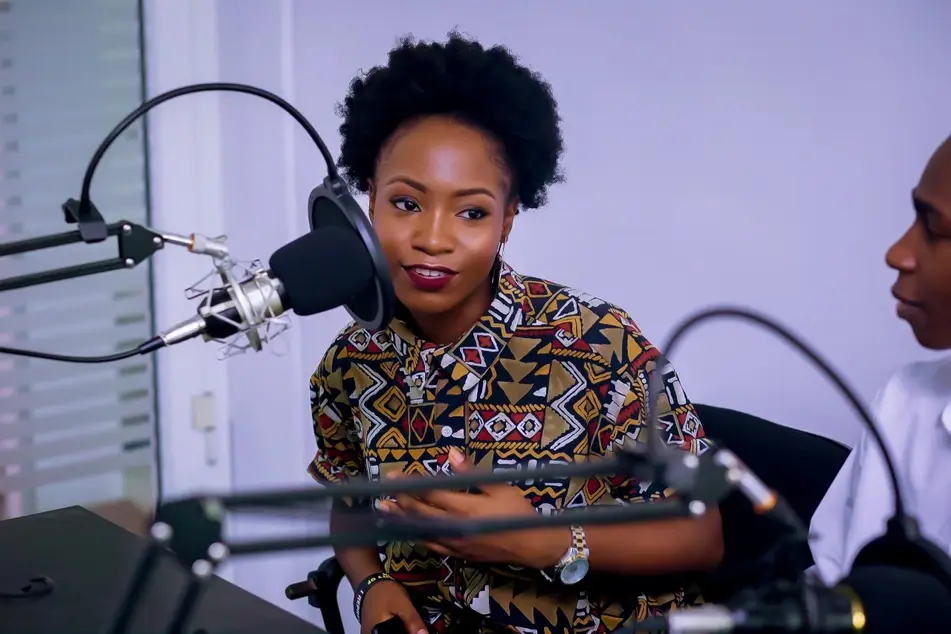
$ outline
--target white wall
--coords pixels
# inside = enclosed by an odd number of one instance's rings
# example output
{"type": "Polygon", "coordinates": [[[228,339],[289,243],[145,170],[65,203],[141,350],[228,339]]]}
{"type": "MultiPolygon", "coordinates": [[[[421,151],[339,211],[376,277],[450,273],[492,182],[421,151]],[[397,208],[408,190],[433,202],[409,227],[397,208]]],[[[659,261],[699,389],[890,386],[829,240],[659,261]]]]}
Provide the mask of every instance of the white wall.
{"type": "MultiPolygon", "coordinates": [[[[158,230],[181,234],[201,233],[212,237],[223,234],[228,223],[223,194],[226,182],[223,178],[220,97],[217,92],[185,96],[162,104],[147,114],[151,224],[158,230]]],[[[226,374],[210,348],[196,344],[183,346],[157,355],[162,494],[166,497],[192,492],[197,488],[227,488],[231,480],[229,408],[226,374]],[[214,395],[219,461],[209,465],[201,437],[192,426],[192,398],[205,393],[214,395]]],[[[195,3],[187,0],[144,1],[143,6],[147,92],[150,97],[184,85],[218,80],[217,4],[204,0],[195,3]]],[[[156,322],[166,328],[193,314],[196,305],[185,297],[185,290],[213,270],[209,258],[190,254],[183,248],[169,247],[149,260],[153,266],[156,322]]]]}
{"type": "MultiPolygon", "coordinates": [[[[929,154],[951,129],[951,39],[951,4],[936,2],[838,2],[760,3],[749,0],[708,3],[602,3],[596,11],[579,3],[484,1],[477,5],[426,0],[406,2],[216,1],[219,78],[247,82],[280,92],[308,116],[334,151],[340,145],[334,108],[356,70],[381,63],[400,34],[442,38],[454,25],[488,43],[506,43],[552,83],[564,119],[567,183],[552,190],[549,208],[520,217],[505,255],[519,269],[585,289],[626,308],[658,344],[685,314],[712,303],[731,302],[749,305],[778,317],[819,346],[868,398],[898,365],[922,356],[904,325],[896,321],[888,291],[893,276],[882,264],[885,248],[913,218],[908,196],[929,154]]],[[[248,98],[228,96],[220,100],[224,221],[234,252],[263,258],[279,245],[306,230],[306,194],[325,176],[318,152],[277,107],[248,98]]],[[[259,355],[227,364],[234,485],[242,488],[307,482],[303,470],[313,449],[305,386],[309,374],[346,316],[341,310],[298,322],[287,358],[259,355]]],[[[840,398],[784,345],[747,326],[721,324],[693,335],[674,359],[694,401],[731,406],[850,442],[857,423],[840,398]]],[[[236,564],[240,584],[282,605],[282,587],[316,565],[321,553],[299,553],[236,564]]],[[[243,525],[243,531],[283,531],[286,523],[243,525]]],[[[183,288],[186,280],[165,280],[166,286],[183,288]]]]}
{"type": "MultiPolygon", "coordinates": [[[[519,217],[505,255],[517,268],[579,287],[625,307],[657,344],[686,313],[713,303],[732,302],[749,305],[781,318],[821,348],[869,398],[899,364],[921,355],[906,327],[895,318],[889,291],[894,275],[884,267],[884,250],[911,221],[910,191],[931,151],[951,130],[951,42],[947,37],[951,5],[925,2],[801,2],[782,5],[739,0],[728,3],[603,3],[596,12],[582,4],[525,2],[482,2],[479,9],[435,1],[414,3],[412,13],[398,3],[356,1],[330,17],[322,4],[295,3],[295,100],[333,147],[340,147],[334,108],[356,70],[385,62],[385,53],[402,33],[439,38],[455,25],[487,43],[506,43],[552,83],[564,119],[567,183],[552,190],[548,209],[519,217]]],[[[732,406],[849,442],[857,424],[837,395],[783,345],[748,327],[723,323],[694,334],[674,360],[694,400],[732,406]]],[[[318,153],[297,137],[299,196],[321,172],[318,153]]],[[[304,327],[305,350],[321,350],[333,332],[309,322],[304,327]]]]}

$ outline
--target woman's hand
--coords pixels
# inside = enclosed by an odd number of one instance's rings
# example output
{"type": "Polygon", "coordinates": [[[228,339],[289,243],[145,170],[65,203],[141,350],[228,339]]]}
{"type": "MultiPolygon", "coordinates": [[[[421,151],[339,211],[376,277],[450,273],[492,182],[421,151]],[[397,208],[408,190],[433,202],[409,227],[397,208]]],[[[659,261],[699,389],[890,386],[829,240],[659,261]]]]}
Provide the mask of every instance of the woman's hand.
{"type": "MultiPolygon", "coordinates": [[[[472,561],[510,564],[539,569],[554,566],[569,548],[571,537],[568,527],[553,527],[480,535],[458,539],[443,539],[424,543],[430,550],[443,555],[472,561]]],[[[534,516],[536,512],[532,504],[515,485],[504,484],[481,486],[481,495],[448,491],[435,491],[413,495],[398,495],[395,503],[384,501],[380,506],[382,511],[414,516],[456,520],[475,520],[489,518],[521,516],[534,516]]],[[[473,467],[466,462],[461,452],[453,447],[449,457],[454,473],[472,471],[473,467]]],[[[393,474],[389,477],[414,477],[403,474],[393,474]]]]}
{"type": "Polygon", "coordinates": [[[400,583],[390,580],[384,580],[373,584],[366,593],[361,610],[361,634],[370,634],[376,626],[394,617],[399,617],[403,624],[407,634],[427,634],[428,632],[423,620],[410,600],[409,595],[400,583]]]}

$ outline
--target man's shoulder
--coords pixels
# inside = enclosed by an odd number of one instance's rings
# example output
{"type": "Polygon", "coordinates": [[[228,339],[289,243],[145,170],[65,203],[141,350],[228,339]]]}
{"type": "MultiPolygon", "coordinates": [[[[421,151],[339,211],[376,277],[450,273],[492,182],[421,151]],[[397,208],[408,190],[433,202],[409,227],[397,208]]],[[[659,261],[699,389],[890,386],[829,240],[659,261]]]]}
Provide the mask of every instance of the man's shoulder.
{"type": "Polygon", "coordinates": [[[884,434],[892,437],[895,433],[906,437],[910,427],[929,422],[936,419],[951,401],[951,356],[915,362],[904,365],[895,372],[876,396],[873,406],[873,413],[884,434]]]}
{"type": "Polygon", "coordinates": [[[944,356],[934,359],[914,362],[904,365],[895,372],[889,380],[884,389],[885,394],[890,392],[895,396],[906,398],[920,396],[951,397],[951,356],[944,356]]]}

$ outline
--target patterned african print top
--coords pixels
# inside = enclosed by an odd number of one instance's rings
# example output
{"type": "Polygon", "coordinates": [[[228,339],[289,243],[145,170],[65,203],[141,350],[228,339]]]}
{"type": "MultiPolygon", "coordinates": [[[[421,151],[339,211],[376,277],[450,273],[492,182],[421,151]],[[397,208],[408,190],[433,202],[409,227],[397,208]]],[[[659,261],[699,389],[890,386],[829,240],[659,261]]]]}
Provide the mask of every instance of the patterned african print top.
{"type": "MultiPolygon", "coordinates": [[[[477,464],[503,469],[582,460],[607,454],[618,444],[637,442],[646,410],[646,373],[657,353],[625,312],[602,300],[548,281],[519,275],[503,264],[495,297],[484,316],[454,345],[439,346],[418,337],[399,319],[375,333],[352,324],[338,335],[311,380],[317,453],[308,471],[319,481],[338,482],[348,477],[367,476],[375,480],[393,470],[422,474],[448,473],[448,450],[456,446],[477,464]]],[[[621,591],[603,593],[590,579],[569,588],[547,582],[538,571],[446,559],[411,543],[390,543],[381,548],[385,569],[408,589],[435,632],[445,632],[462,607],[487,616],[490,623],[515,632],[611,632],[633,617],[639,620],[700,600],[689,590],[681,589],[660,595],[640,591],[625,582],[621,591]]],[[[658,500],[673,493],[627,478],[594,478],[529,483],[520,487],[541,513],[556,513],[566,508],[658,500]]],[[[659,403],[661,435],[668,443],[698,454],[711,447],[672,367],[663,368],[666,395],[659,403]]]]}

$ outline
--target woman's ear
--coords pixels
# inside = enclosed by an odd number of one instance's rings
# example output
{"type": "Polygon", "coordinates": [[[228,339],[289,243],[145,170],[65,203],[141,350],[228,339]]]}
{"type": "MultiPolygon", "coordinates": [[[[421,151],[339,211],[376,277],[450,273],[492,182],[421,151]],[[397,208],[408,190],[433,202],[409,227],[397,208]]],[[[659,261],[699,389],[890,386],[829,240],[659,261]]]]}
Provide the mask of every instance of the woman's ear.
{"type": "Polygon", "coordinates": [[[372,222],[374,214],[375,198],[375,191],[372,181],[368,186],[368,195],[369,199],[368,204],[368,214],[369,218],[372,222]]]}
{"type": "Polygon", "coordinates": [[[513,222],[518,209],[519,202],[517,198],[516,198],[506,207],[501,238],[503,244],[508,241],[509,235],[512,228],[513,222]]]}

